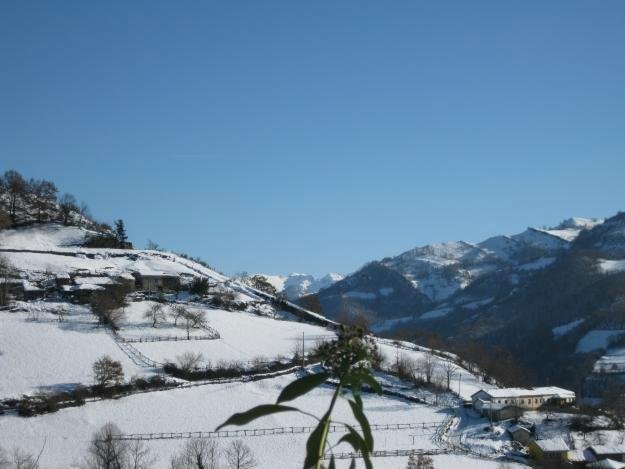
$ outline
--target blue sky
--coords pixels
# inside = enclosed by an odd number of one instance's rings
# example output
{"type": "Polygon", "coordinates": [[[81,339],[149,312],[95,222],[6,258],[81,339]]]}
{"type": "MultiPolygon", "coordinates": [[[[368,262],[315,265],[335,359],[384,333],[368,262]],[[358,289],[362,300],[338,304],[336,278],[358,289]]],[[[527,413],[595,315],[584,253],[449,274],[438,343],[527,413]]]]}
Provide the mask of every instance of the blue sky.
{"type": "Polygon", "coordinates": [[[351,272],[365,262],[430,242],[463,239],[475,242],[495,233],[515,233],[530,225],[554,224],[569,216],[608,216],[625,207],[625,1],[537,1],[257,2],[150,2],[10,1],[0,2],[0,169],[15,168],[29,177],[44,177],[89,203],[93,213],[103,221],[125,218],[132,241],[141,247],[151,238],[167,248],[201,256],[224,272],[351,272]]]}

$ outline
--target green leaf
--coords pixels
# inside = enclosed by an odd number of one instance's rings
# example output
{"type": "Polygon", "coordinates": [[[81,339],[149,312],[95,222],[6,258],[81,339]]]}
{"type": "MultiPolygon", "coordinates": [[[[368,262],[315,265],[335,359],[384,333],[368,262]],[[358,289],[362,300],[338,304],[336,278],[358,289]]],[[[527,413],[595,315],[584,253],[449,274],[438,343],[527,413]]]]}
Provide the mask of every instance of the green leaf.
{"type": "Polygon", "coordinates": [[[311,375],[307,375],[291,383],[284,388],[277,399],[277,403],[279,403],[292,400],[310,391],[316,387],[324,383],[330,376],[328,372],[323,372],[311,375]]]}
{"type": "Polygon", "coordinates": [[[239,426],[244,425],[258,418],[269,415],[281,412],[294,411],[298,411],[298,409],[294,407],[271,404],[267,404],[265,405],[260,405],[245,412],[234,414],[223,423],[217,427],[215,431],[218,431],[222,428],[229,425],[234,425],[239,426]]]}
{"type": "Polygon", "coordinates": [[[381,394],[382,394],[382,389],[380,385],[377,381],[371,374],[371,373],[367,371],[368,372],[358,372],[358,376],[360,380],[372,388],[376,393],[381,394]]]}
{"type": "Polygon", "coordinates": [[[370,458],[370,452],[365,441],[352,426],[346,425],[349,433],[343,436],[337,443],[338,444],[344,441],[350,444],[356,451],[360,451],[364,460],[367,469],[373,469],[373,467],[370,458]]]}
{"type": "Polygon", "coordinates": [[[367,417],[363,411],[363,407],[362,400],[359,396],[355,396],[355,401],[348,400],[350,406],[355,417],[359,423],[362,429],[363,437],[368,449],[368,451],[372,451],[374,447],[374,442],[369,423],[367,417]]]}
{"type": "MultiPolygon", "coordinates": [[[[316,427],[311,434],[307,441],[306,446],[306,456],[304,464],[304,469],[314,468],[317,464],[320,452],[320,448],[322,437],[324,430],[324,426],[326,423],[326,418],[323,418],[316,427]]],[[[330,418],[327,414],[325,417],[330,418]]]]}

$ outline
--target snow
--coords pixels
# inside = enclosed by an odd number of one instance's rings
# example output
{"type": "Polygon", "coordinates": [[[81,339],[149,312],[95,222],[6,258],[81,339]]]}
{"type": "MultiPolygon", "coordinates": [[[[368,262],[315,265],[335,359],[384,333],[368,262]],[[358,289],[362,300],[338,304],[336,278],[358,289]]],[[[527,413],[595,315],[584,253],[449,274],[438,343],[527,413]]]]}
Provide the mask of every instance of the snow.
{"type": "Polygon", "coordinates": [[[349,291],[345,293],[344,292],[343,297],[350,298],[352,298],[364,300],[372,300],[376,299],[377,295],[375,293],[369,292],[353,291],[349,291]]]}
{"type": "Polygon", "coordinates": [[[429,311],[420,316],[420,319],[425,320],[435,319],[440,318],[446,316],[449,312],[453,311],[453,307],[442,307],[434,310],[429,311]]]}
{"type": "MultiPolygon", "coordinates": [[[[391,364],[395,362],[398,354],[416,362],[423,360],[428,349],[407,342],[393,341],[386,339],[377,339],[377,344],[380,352],[387,364],[391,364]]],[[[482,389],[488,390],[497,389],[493,385],[483,382],[477,376],[462,368],[454,364],[455,373],[452,382],[452,389],[455,394],[460,387],[459,395],[463,399],[469,399],[473,394],[482,389]]],[[[433,359],[436,364],[437,369],[441,369],[444,364],[452,360],[434,354],[433,359]]]]}
{"type": "Polygon", "coordinates": [[[464,304],[461,306],[464,308],[472,310],[475,310],[479,308],[492,302],[494,300],[493,296],[482,300],[478,300],[464,304]]]}
{"type": "Polygon", "coordinates": [[[544,452],[562,452],[567,451],[570,449],[566,443],[562,438],[554,438],[550,439],[537,440],[535,441],[536,445],[544,452]]]}
{"type": "Polygon", "coordinates": [[[93,383],[92,364],[103,355],[108,355],[122,363],[125,373],[128,378],[136,374],[145,374],[146,370],[134,364],[119,348],[103,328],[98,328],[95,318],[86,307],[61,303],[32,302],[20,304],[27,312],[0,312],[0,377],[0,398],[14,397],[24,394],[32,394],[42,390],[63,389],[81,384],[89,384],[93,383]],[[58,323],[58,317],[51,312],[61,307],[66,309],[68,316],[64,322],[58,323]],[[32,320],[34,315],[38,316],[38,320],[32,320]]]}
{"type": "Polygon", "coordinates": [[[316,293],[320,290],[326,288],[343,279],[343,275],[336,273],[330,273],[320,278],[316,278],[312,275],[296,273],[292,273],[287,276],[260,274],[279,292],[283,292],[289,299],[294,300],[302,296],[316,293]]]}
{"type": "Polygon", "coordinates": [[[544,386],[546,387],[524,388],[498,388],[485,390],[485,392],[493,398],[499,399],[504,398],[515,398],[531,396],[553,396],[561,398],[575,398],[575,392],[554,386],[544,386]]]}
{"type": "Polygon", "coordinates": [[[109,285],[115,283],[113,279],[109,277],[74,277],[74,283],[78,285],[86,284],[95,285],[109,285]]]}
{"type": "Polygon", "coordinates": [[[585,322],[585,319],[577,319],[563,325],[558,326],[553,328],[552,331],[554,338],[557,339],[567,334],[580,325],[585,322]]]}
{"type": "Polygon", "coordinates": [[[576,347],[576,353],[586,353],[600,349],[607,349],[610,344],[610,340],[625,333],[625,330],[592,330],[587,333],[581,338],[576,347]]]}
{"type": "Polygon", "coordinates": [[[625,347],[609,348],[606,353],[595,362],[593,369],[594,372],[599,373],[621,373],[625,371],[625,347]]]}
{"type": "MultiPolygon", "coordinates": [[[[215,309],[202,308],[210,327],[219,332],[221,338],[213,340],[201,340],[174,342],[158,342],[134,343],[134,347],[153,360],[161,363],[175,360],[176,356],[186,352],[202,353],[205,364],[210,361],[213,365],[221,361],[241,361],[246,362],[257,359],[273,360],[280,356],[291,358],[295,347],[300,345],[304,334],[306,351],[322,340],[330,340],[335,337],[334,333],[322,327],[299,322],[281,321],[244,312],[232,312],[215,309]]],[[[144,334],[149,335],[153,331],[159,333],[160,329],[152,329],[149,325],[138,333],[129,334],[127,329],[123,327],[119,333],[123,336],[144,334]]],[[[172,328],[162,330],[165,335],[185,336],[184,330],[172,328]]],[[[193,335],[202,335],[201,331],[194,330],[193,335]]],[[[190,309],[196,310],[201,308],[193,305],[190,309]]]]}
{"type": "Polygon", "coordinates": [[[374,332],[378,332],[390,329],[399,324],[410,321],[415,319],[415,315],[410,315],[397,318],[385,320],[379,323],[373,325],[371,328],[374,332]]]}
{"type": "MultiPolygon", "coordinates": [[[[125,433],[211,431],[235,412],[240,412],[256,405],[274,402],[279,392],[293,377],[286,376],[254,382],[209,385],[132,395],[121,399],[93,402],[84,407],[64,409],[55,413],[25,419],[12,415],[4,416],[0,421],[0,433],[3,437],[3,446],[9,447],[18,446],[37,454],[45,439],[46,445],[42,460],[43,465],[69,466],[85,453],[91,434],[107,422],[112,421],[125,433]]],[[[449,412],[443,409],[410,403],[404,400],[365,394],[363,401],[369,421],[373,424],[423,422],[441,422],[449,412]]],[[[259,469],[301,466],[308,434],[289,434],[244,438],[245,443],[250,446],[259,464],[259,469]]],[[[436,448],[432,438],[432,432],[413,432],[404,430],[374,431],[376,449],[436,448]],[[418,434],[413,445],[412,433],[418,434]]],[[[244,428],[268,428],[290,426],[314,426],[317,422],[310,417],[297,413],[282,413],[260,419],[249,424],[244,428]]],[[[334,388],[324,385],[292,403],[316,415],[322,415],[329,403],[334,388]]],[[[170,456],[185,443],[180,440],[154,440],[147,443],[157,459],[156,468],[167,467],[170,456]]],[[[351,411],[345,400],[339,399],[333,417],[340,421],[355,424],[351,411]]],[[[399,458],[375,459],[376,468],[396,468],[399,458]]],[[[335,443],[342,434],[330,433],[331,442],[335,443]]],[[[347,445],[341,444],[334,451],[350,451],[347,445]]],[[[226,446],[232,439],[219,439],[220,446],[226,446]]],[[[341,467],[347,467],[348,461],[341,467]]]]}
{"type": "Polygon", "coordinates": [[[600,272],[610,274],[621,272],[625,272],[625,259],[621,260],[598,260],[600,272]]]}
{"type": "Polygon", "coordinates": [[[84,243],[86,236],[95,233],[79,227],[71,226],[65,226],[57,224],[45,224],[16,229],[4,230],[0,231],[0,248],[15,249],[44,250],[53,250],[59,247],[78,246],[84,243]]]}

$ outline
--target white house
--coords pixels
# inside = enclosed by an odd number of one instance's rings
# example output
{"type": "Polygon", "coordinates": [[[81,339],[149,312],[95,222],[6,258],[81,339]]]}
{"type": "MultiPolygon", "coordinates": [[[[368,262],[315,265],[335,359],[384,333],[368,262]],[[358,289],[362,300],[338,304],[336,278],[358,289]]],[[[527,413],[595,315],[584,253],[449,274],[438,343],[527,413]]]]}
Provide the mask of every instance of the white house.
{"type": "Polygon", "coordinates": [[[550,387],[522,388],[482,389],[471,396],[474,409],[481,413],[492,410],[501,409],[507,407],[514,407],[529,410],[536,409],[546,404],[567,405],[572,405],[575,401],[575,392],[557,387],[549,386],[550,387]]]}

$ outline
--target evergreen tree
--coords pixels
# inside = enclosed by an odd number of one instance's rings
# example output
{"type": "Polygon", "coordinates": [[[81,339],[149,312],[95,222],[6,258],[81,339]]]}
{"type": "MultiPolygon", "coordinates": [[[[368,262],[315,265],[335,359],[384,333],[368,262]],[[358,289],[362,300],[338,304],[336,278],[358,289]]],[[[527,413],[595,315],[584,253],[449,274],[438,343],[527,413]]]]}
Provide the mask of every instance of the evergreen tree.
{"type": "Polygon", "coordinates": [[[119,248],[125,248],[127,245],[127,241],[128,239],[123,219],[119,219],[115,221],[115,236],[117,240],[119,248]]]}

